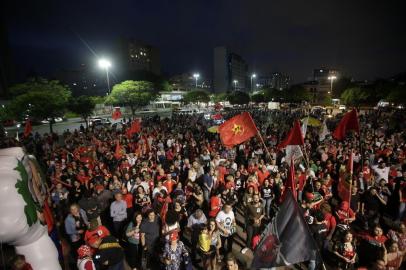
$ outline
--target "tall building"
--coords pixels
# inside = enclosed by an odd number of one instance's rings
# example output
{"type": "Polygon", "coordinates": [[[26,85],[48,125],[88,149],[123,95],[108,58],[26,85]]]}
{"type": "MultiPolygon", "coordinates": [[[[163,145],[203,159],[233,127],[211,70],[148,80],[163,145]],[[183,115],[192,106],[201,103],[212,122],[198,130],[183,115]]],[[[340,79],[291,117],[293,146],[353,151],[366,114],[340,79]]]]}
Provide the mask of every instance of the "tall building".
{"type": "Polygon", "coordinates": [[[289,88],[291,78],[287,75],[279,72],[274,72],[271,77],[271,88],[282,90],[289,88]]]}
{"type": "Polygon", "coordinates": [[[214,67],[213,86],[214,92],[221,92],[238,90],[241,91],[249,91],[249,85],[246,84],[249,83],[248,74],[248,66],[245,60],[239,55],[235,53],[228,51],[226,47],[223,46],[214,48],[214,67]]]}
{"type": "Polygon", "coordinates": [[[150,72],[156,75],[160,75],[160,54],[159,49],[153,46],[139,40],[129,39],[124,39],[121,41],[122,59],[123,63],[127,68],[129,72],[138,71],[145,71],[150,72]]]}
{"type": "Polygon", "coordinates": [[[257,82],[259,87],[266,88],[272,88],[280,90],[284,90],[289,88],[290,83],[291,79],[288,75],[280,72],[275,72],[270,75],[260,76],[259,75],[257,82]]]}
{"type": "Polygon", "coordinates": [[[196,79],[193,75],[193,73],[183,73],[181,74],[175,75],[169,78],[169,82],[174,90],[177,91],[187,91],[196,89],[196,88],[200,90],[210,90],[211,88],[211,83],[210,79],[204,77],[204,76],[200,75],[197,81],[197,88],[196,85],[196,79]]]}
{"type": "Polygon", "coordinates": [[[338,70],[332,69],[321,68],[313,70],[313,78],[303,84],[303,87],[309,91],[311,96],[311,104],[326,104],[330,103],[332,95],[331,91],[332,85],[332,81],[337,80],[340,74],[338,70]]]}

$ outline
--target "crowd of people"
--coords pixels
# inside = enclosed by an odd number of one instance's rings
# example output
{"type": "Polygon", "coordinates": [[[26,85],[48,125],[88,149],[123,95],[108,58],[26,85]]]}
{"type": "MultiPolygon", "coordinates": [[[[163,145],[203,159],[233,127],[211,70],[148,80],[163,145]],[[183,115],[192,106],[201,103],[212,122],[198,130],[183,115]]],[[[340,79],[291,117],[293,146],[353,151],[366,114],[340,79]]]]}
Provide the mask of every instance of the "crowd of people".
{"type": "MultiPolygon", "coordinates": [[[[199,115],[173,115],[171,119],[152,117],[142,119],[140,132],[132,134],[126,132],[132,122],[125,119],[113,126],[66,131],[62,134],[34,134],[24,142],[27,150],[33,153],[45,168],[50,191],[49,199],[54,211],[55,223],[62,238],[67,239],[70,248],[69,269],[99,269],[120,270],[127,263],[131,269],[159,269],[174,270],[201,267],[208,269],[243,269],[249,266],[248,262],[237,261],[232,252],[255,250],[262,231],[278,210],[289,170],[284,151],[277,147],[296,119],[304,117],[304,112],[270,111],[263,109],[249,109],[266,144],[266,150],[258,137],[229,149],[222,145],[218,134],[206,131],[213,124],[199,115]],[[243,242],[237,235],[237,231],[244,233],[243,242]]],[[[401,112],[370,111],[360,115],[361,134],[349,134],[345,140],[337,141],[329,137],[320,141],[320,127],[308,127],[305,137],[304,157],[295,167],[295,176],[298,202],[319,249],[320,259],[302,263],[309,269],[320,269],[324,265],[331,269],[402,269],[405,265],[406,241],[406,115],[401,112]],[[355,154],[351,198],[347,201],[340,198],[337,188],[340,170],[346,164],[352,150],[355,154]]],[[[226,120],[240,111],[222,113],[226,120]]],[[[337,122],[334,118],[328,124],[332,130],[337,122]]]]}

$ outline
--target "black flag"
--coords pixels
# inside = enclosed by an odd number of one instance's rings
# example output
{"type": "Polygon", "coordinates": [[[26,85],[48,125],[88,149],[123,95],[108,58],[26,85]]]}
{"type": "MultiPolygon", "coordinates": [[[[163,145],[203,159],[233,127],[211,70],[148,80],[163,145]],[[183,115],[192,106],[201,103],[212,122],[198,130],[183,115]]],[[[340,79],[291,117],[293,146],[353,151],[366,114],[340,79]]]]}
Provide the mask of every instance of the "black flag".
{"type": "Polygon", "coordinates": [[[262,268],[267,268],[290,265],[316,258],[317,254],[317,248],[315,243],[299,208],[289,189],[287,195],[283,202],[278,213],[262,234],[260,242],[255,250],[251,268],[255,269],[262,268]]]}

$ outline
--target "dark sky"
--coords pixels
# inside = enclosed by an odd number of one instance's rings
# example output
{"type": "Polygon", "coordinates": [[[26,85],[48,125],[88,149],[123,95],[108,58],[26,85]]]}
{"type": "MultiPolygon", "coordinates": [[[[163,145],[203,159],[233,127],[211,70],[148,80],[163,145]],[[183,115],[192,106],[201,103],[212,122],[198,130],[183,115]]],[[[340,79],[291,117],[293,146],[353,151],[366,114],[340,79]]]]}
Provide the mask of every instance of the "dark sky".
{"type": "Polygon", "coordinates": [[[96,1],[84,0],[54,0],[20,1],[16,0],[4,8],[15,63],[24,70],[32,69],[43,72],[50,72],[60,68],[77,66],[81,63],[96,63],[96,58],[78,37],[82,37],[99,56],[111,54],[111,48],[120,36],[134,37],[159,47],[161,51],[162,70],[169,74],[198,71],[206,75],[211,75],[213,48],[218,45],[226,45],[242,55],[248,62],[250,69],[262,75],[274,71],[281,71],[290,74],[297,83],[311,76],[313,68],[322,67],[334,67],[357,79],[372,79],[378,77],[387,77],[406,70],[406,1],[402,0],[369,1],[359,0],[265,0],[261,1],[249,0],[103,0],[96,1]]]}

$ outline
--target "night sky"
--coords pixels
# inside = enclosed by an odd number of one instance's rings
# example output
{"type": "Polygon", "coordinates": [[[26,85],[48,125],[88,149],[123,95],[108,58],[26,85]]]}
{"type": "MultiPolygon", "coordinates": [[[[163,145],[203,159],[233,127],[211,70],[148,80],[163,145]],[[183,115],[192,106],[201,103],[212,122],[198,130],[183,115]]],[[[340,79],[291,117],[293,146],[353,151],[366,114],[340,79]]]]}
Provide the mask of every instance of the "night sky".
{"type": "Polygon", "coordinates": [[[2,12],[6,19],[14,64],[18,66],[20,72],[33,70],[44,73],[50,73],[62,68],[73,68],[82,63],[95,64],[98,56],[111,56],[111,49],[120,36],[133,37],[161,48],[161,70],[167,74],[198,71],[207,76],[211,76],[213,47],[220,45],[226,45],[244,57],[249,62],[249,67],[260,75],[278,71],[290,74],[296,83],[303,81],[312,75],[312,69],[320,67],[330,67],[337,68],[359,80],[390,76],[406,70],[406,1],[402,0],[369,1],[359,0],[314,0],[281,1],[265,0],[261,1],[249,0],[125,0],[74,1],[42,0],[20,1],[16,0],[2,8],[2,12]],[[97,56],[81,41],[85,40],[97,56]]]}

